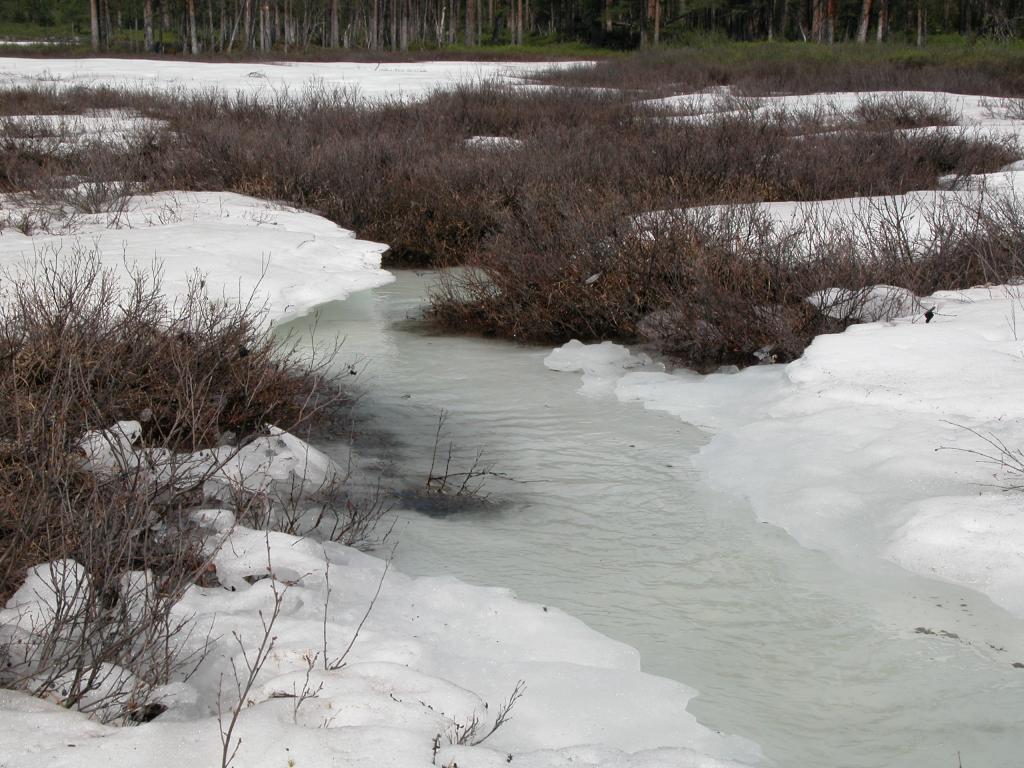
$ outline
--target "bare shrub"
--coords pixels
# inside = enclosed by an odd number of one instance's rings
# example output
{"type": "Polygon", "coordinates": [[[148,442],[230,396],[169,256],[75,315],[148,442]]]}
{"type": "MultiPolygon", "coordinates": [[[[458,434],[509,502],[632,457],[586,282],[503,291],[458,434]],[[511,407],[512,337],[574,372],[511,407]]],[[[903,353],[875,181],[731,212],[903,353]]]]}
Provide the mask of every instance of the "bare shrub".
{"type": "Polygon", "coordinates": [[[295,347],[274,337],[256,306],[210,302],[198,275],[181,301],[172,306],[161,292],[159,274],[134,273],[124,284],[85,251],[66,258],[37,261],[29,271],[4,274],[0,307],[0,390],[0,433],[5,436],[0,446],[0,603],[15,598],[2,626],[0,683],[25,689],[108,720],[135,721],[149,708],[152,691],[196,662],[180,652],[192,626],[170,609],[206,568],[202,539],[189,523],[187,512],[203,499],[203,483],[220,467],[222,459],[197,460],[193,452],[261,435],[268,421],[298,427],[344,398],[327,371],[331,360],[303,358],[295,347]]]}
{"type": "Polygon", "coordinates": [[[921,127],[957,125],[959,117],[946,101],[940,97],[927,97],[915,94],[896,93],[883,96],[871,96],[860,99],[853,113],[863,125],[877,129],[901,129],[921,127]]]}
{"type": "MultiPolygon", "coordinates": [[[[828,116],[771,110],[731,112],[710,120],[673,122],[657,107],[634,100],[633,94],[565,89],[528,91],[494,83],[460,86],[412,104],[389,101],[362,105],[346,90],[313,89],[269,98],[265,95],[99,93],[95,105],[136,110],[167,125],[139,138],[134,151],[122,158],[100,147],[83,147],[65,157],[8,155],[7,189],[60,189],[69,175],[85,183],[131,182],[131,189],[225,189],[309,208],[364,236],[389,242],[391,263],[469,263],[507,234],[521,236],[524,221],[544,207],[573,208],[577,217],[616,206],[629,213],[680,206],[779,200],[813,200],[865,194],[889,194],[934,186],[939,175],[990,172],[1018,157],[1013,144],[955,131],[934,135],[826,131],[828,116]],[[517,145],[473,147],[465,140],[478,135],[516,138],[517,145]]],[[[87,109],[91,103],[87,90],[48,95],[54,109],[87,109]]],[[[923,120],[910,101],[888,120],[923,120]]],[[[27,98],[39,111],[46,110],[47,93],[38,91],[27,98]]],[[[574,226],[573,222],[548,216],[548,226],[574,226]]]]}
{"type": "Polygon", "coordinates": [[[264,665],[275,647],[277,639],[273,629],[281,611],[286,587],[279,588],[268,561],[269,580],[274,599],[272,608],[267,616],[260,610],[259,616],[263,631],[259,643],[255,648],[247,647],[241,635],[233,631],[233,637],[239,649],[238,656],[231,659],[232,679],[234,686],[234,704],[228,712],[224,710],[223,675],[219,682],[217,706],[218,728],[221,744],[221,768],[227,768],[232,765],[241,745],[241,738],[233,735],[241,713],[252,704],[247,699],[264,665]]]}
{"type": "Polygon", "coordinates": [[[432,313],[447,325],[551,342],[567,338],[641,340],[696,368],[790,360],[800,355],[816,334],[838,331],[853,323],[902,315],[917,310],[912,296],[988,282],[1004,282],[1023,272],[1024,228],[1016,201],[982,199],[976,206],[939,207],[919,222],[897,204],[880,203],[863,222],[841,214],[806,216],[799,227],[781,226],[758,208],[682,210],[635,219],[609,214],[603,231],[593,231],[578,222],[572,239],[541,226],[529,231],[537,237],[520,239],[518,255],[506,252],[482,262],[479,269],[446,272],[433,298],[432,313]]]}
{"type": "Polygon", "coordinates": [[[466,721],[453,720],[446,734],[449,744],[463,746],[478,746],[484,742],[511,719],[511,711],[526,692],[526,682],[520,679],[515,685],[513,690],[508,699],[499,706],[492,723],[489,727],[475,711],[466,721]]]}
{"type": "Polygon", "coordinates": [[[1001,117],[1014,120],[1024,120],[1024,99],[1020,98],[1013,98],[1001,102],[999,106],[995,108],[990,107],[990,110],[994,111],[1001,117]]]}
{"type": "MultiPolygon", "coordinates": [[[[793,243],[766,235],[743,246],[732,241],[746,234],[678,222],[660,232],[635,227],[635,216],[645,211],[772,201],[809,201],[934,189],[942,178],[995,171],[1020,156],[1015,142],[958,130],[897,132],[896,127],[951,120],[951,115],[917,97],[865,100],[860,117],[836,130],[835,114],[765,109],[723,112],[701,120],[677,120],[631,94],[564,89],[533,91],[486,84],[459,87],[416,103],[356,104],[350,92],[322,89],[270,98],[252,95],[151,95],[143,107],[127,92],[120,103],[167,122],[167,129],[152,141],[145,163],[123,169],[123,177],[144,188],[226,189],[308,207],[365,236],[391,243],[390,263],[469,264],[470,268],[440,285],[432,305],[432,317],[444,326],[536,340],[657,338],[692,362],[745,361],[768,345],[781,360],[799,353],[809,336],[843,323],[807,308],[806,296],[835,286],[857,291],[874,281],[912,289],[928,282],[900,238],[880,228],[870,258],[859,258],[857,233],[819,233],[820,256],[793,253],[793,243]],[[517,138],[516,146],[472,147],[465,140],[482,134],[517,138]],[[743,256],[757,250],[762,262],[743,256]]],[[[933,247],[931,267],[942,278],[966,269],[979,240],[951,234],[933,247]]],[[[111,173],[101,152],[93,176],[111,173]]],[[[678,74],[680,63],[669,56],[664,71],[678,74]]],[[[88,104],[88,93],[75,93],[76,107],[88,104]]],[[[105,105],[117,94],[103,93],[105,105]]]]}

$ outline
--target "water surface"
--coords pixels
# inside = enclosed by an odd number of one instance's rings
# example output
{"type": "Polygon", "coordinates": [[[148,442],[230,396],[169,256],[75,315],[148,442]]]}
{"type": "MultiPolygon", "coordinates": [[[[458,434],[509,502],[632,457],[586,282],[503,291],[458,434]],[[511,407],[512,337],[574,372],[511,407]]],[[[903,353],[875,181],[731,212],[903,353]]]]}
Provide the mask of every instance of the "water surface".
{"type": "Polygon", "coordinates": [[[775,764],[800,768],[955,768],[987,768],[1024,765],[1024,670],[1012,667],[1024,636],[1024,624],[967,590],[916,577],[888,564],[872,561],[855,570],[839,567],[825,554],[801,548],[785,532],[757,522],[743,500],[707,489],[690,460],[709,436],[677,419],[607,398],[581,397],[578,376],[549,372],[541,363],[549,350],[471,337],[426,335],[414,321],[430,280],[430,275],[400,272],[396,283],[321,308],[315,334],[322,339],[345,336],[344,359],[361,358],[363,398],[356,411],[363,449],[388,458],[388,480],[404,489],[395,565],[409,574],[451,574],[471,583],[511,587],[523,599],[560,606],[603,633],[639,648],[645,670],[679,680],[701,691],[689,708],[705,725],[756,740],[775,764]],[[440,411],[447,412],[441,448],[454,444],[453,470],[464,471],[481,448],[485,463],[503,476],[486,477],[487,505],[423,503],[420,492],[429,473],[440,411]]]}

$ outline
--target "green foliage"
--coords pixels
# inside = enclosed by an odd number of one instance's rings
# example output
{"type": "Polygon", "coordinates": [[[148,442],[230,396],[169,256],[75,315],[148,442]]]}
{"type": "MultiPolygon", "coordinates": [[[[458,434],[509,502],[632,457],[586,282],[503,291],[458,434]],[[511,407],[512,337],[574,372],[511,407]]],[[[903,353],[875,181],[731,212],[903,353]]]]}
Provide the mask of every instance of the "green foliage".
{"type": "Polygon", "coordinates": [[[66,34],[76,25],[87,27],[89,19],[88,3],[81,0],[0,0],[0,30],[6,35],[9,30],[20,32],[30,37],[66,34]]]}
{"type": "MultiPolygon", "coordinates": [[[[431,0],[412,0],[407,4],[384,3],[371,15],[370,0],[340,0],[338,7],[339,35],[351,49],[373,48],[375,52],[443,49],[455,53],[516,47],[528,56],[536,48],[546,55],[592,55],[594,49],[628,49],[660,44],[708,47],[729,41],[786,40],[842,43],[856,39],[864,0],[657,0],[657,6],[643,0],[557,0],[520,6],[515,0],[496,0],[481,5],[479,46],[448,42],[452,33],[457,40],[464,40],[468,0],[459,0],[453,4],[431,0]],[[516,9],[526,10],[521,39],[527,44],[514,46],[516,9]],[[659,10],[657,26],[649,11],[655,7],[659,10]],[[372,17],[376,19],[376,35],[368,29],[372,17]]],[[[929,49],[962,49],[963,45],[1005,43],[1024,37],[1024,0],[990,0],[982,4],[968,0],[886,0],[888,15],[883,37],[893,44],[928,43],[929,49]]],[[[88,0],[0,0],[0,36],[23,39],[58,38],[90,34],[88,0]]],[[[249,51],[315,51],[329,42],[331,1],[321,0],[268,0],[274,20],[268,46],[261,45],[255,30],[250,31],[249,51]],[[280,17],[290,13],[291,38],[285,45],[280,17]]],[[[242,0],[194,0],[198,53],[226,51],[228,36],[236,49],[246,49],[238,35],[243,17],[242,0]]],[[[100,27],[104,38],[100,47],[139,49],[144,0],[106,0],[100,27]]],[[[185,0],[166,0],[155,9],[165,22],[163,44],[190,28],[185,0]]],[[[882,0],[874,0],[869,19],[869,39],[875,43],[882,0]]],[[[929,64],[930,58],[901,53],[908,66],[929,64]]],[[[878,55],[879,48],[872,46],[870,56],[878,55]]]]}

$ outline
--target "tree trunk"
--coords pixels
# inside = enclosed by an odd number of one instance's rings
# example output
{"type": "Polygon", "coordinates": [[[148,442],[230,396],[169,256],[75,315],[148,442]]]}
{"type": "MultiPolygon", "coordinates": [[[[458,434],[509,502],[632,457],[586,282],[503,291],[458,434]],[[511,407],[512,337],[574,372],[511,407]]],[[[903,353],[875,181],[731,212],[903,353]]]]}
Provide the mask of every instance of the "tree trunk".
{"type": "Polygon", "coordinates": [[[145,0],[143,8],[144,36],[144,44],[146,52],[152,52],[154,48],[153,19],[153,0],[145,0]]]}
{"type": "Polygon", "coordinates": [[[260,50],[264,52],[268,49],[269,35],[270,10],[267,0],[263,0],[259,9],[259,20],[260,50]]]}
{"type": "Polygon", "coordinates": [[[196,19],[195,0],[187,0],[188,25],[189,29],[190,41],[191,48],[190,53],[195,56],[199,51],[198,35],[196,19]]]}
{"type": "Polygon", "coordinates": [[[465,9],[465,32],[464,41],[467,46],[471,46],[475,44],[476,27],[475,10],[476,0],[466,0],[465,9]]]}
{"type": "Polygon", "coordinates": [[[924,45],[926,37],[925,20],[925,11],[922,0],[918,0],[916,13],[917,19],[917,25],[916,43],[918,47],[922,47],[924,45]]]}
{"type": "Polygon", "coordinates": [[[837,13],[836,4],[836,0],[826,0],[826,34],[828,43],[832,45],[835,41],[835,29],[837,13]]]}
{"type": "Polygon", "coordinates": [[[243,9],[243,40],[242,49],[246,51],[250,49],[252,38],[252,0],[244,0],[243,9]]]}
{"type": "Polygon", "coordinates": [[[216,36],[214,25],[213,6],[212,0],[207,0],[207,17],[209,37],[208,42],[210,50],[215,50],[214,43],[216,36]]]}
{"type": "Polygon", "coordinates": [[[879,0],[878,16],[877,23],[877,32],[876,39],[878,43],[884,42],[888,34],[888,0],[879,0]]]}
{"type": "Polygon", "coordinates": [[[100,26],[101,42],[104,48],[109,48],[109,42],[113,35],[113,26],[111,22],[110,9],[108,0],[100,0],[100,26]]]}
{"type": "Polygon", "coordinates": [[[390,0],[389,7],[390,12],[389,23],[389,33],[391,48],[392,52],[398,50],[398,25],[397,8],[398,0],[390,0]]]}
{"type": "Polygon", "coordinates": [[[865,44],[867,39],[871,12],[872,0],[862,0],[861,10],[857,35],[857,42],[860,44],[865,44]]]}
{"type": "Polygon", "coordinates": [[[333,48],[338,48],[340,44],[339,0],[331,0],[330,21],[330,46],[333,48]]]}
{"type": "Polygon", "coordinates": [[[228,12],[226,0],[220,0],[219,19],[219,29],[218,33],[219,39],[219,50],[224,51],[227,44],[228,34],[228,12]]]}
{"type": "Polygon", "coordinates": [[[661,0],[654,0],[654,21],[653,42],[654,46],[658,46],[660,39],[661,13],[661,0]]]}
{"type": "Polygon", "coordinates": [[[100,49],[100,38],[99,15],[98,0],[90,0],[91,32],[91,40],[92,50],[97,53],[100,49]]]}

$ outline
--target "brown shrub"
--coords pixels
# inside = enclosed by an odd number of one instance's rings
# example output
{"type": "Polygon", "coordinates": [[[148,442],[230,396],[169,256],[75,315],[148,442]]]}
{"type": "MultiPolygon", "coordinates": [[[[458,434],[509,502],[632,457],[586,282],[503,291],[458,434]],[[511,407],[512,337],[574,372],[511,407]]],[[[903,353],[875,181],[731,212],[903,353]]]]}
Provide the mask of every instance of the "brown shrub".
{"type": "MultiPolygon", "coordinates": [[[[309,361],[269,331],[259,307],[210,302],[198,275],[186,296],[172,306],[161,291],[159,275],[136,274],[123,284],[86,252],[39,259],[31,271],[3,274],[4,301],[0,305],[0,492],[0,602],[5,602],[24,580],[27,569],[37,565],[54,610],[49,618],[0,627],[0,685],[23,688],[104,719],[131,721],[141,716],[154,689],[198,661],[181,649],[193,626],[171,610],[185,589],[204,573],[208,554],[185,513],[203,501],[203,483],[216,466],[199,469],[177,453],[243,443],[273,421],[294,430],[343,397],[325,370],[332,358],[309,361]],[[141,435],[129,445],[111,425],[124,419],[141,421],[141,435]],[[110,461],[95,463],[94,450],[109,451],[110,461]]],[[[337,539],[367,532],[365,526],[344,508],[332,518],[337,539]]]]}
{"type": "Polygon", "coordinates": [[[875,284],[899,286],[919,295],[989,282],[1004,282],[1024,272],[1024,223],[1016,200],[986,201],[984,209],[956,208],[935,212],[929,238],[915,241],[899,209],[883,209],[873,224],[826,217],[810,218],[800,230],[779,226],[758,209],[710,210],[664,213],[635,220],[606,213],[608,225],[599,232],[581,226],[561,229],[559,239],[521,239],[519,255],[492,254],[476,269],[445,272],[432,300],[432,316],[447,326],[546,342],[615,338],[628,342],[645,341],[661,352],[697,369],[795,359],[819,333],[835,332],[863,319],[875,284]],[[807,301],[813,294],[838,288],[852,293],[819,309],[807,301]]]}
{"type": "MultiPolygon", "coordinates": [[[[62,188],[56,172],[106,179],[127,178],[135,189],[224,189],[280,200],[316,211],[364,236],[391,244],[390,263],[467,264],[475,268],[441,287],[433,304],[433,317],[444,326],[549,341],[582,338],[637,338],[644,317],[672,310],[676,330],[661,346],[698,365],[721,360],[744,361],[773,338],[781,356],[797,354],[811,334],[833,327],[805,309],[803,299],[828,277],[837,286],[844,274],[829,266],[812,279],[805,260],[779,256],[765,275],[748,258],[737,268],[733,252],[751,253],[755,242],[763,256],[792,246],[738,232],[732,238],[751,242],[740,248],[720,231],[678,224],[656,233],[638,231],[633,218],[645,211],[781,200],[807,201],[935,188],[940,177],[994,171],[1020,155],[1013,141],[981,137],[965,130],[899,131],[895,128],[950,121],[952,115],[919,98],[865,100],[854,119],[836,120],[835,110],[804,113],[765,109],[727,112],[691,119],[636,100],[628,93],[569,89],[529,90],[488,84],[458,87],[415,103],[358,104],[350,92],[312,89],[271,99],[252,95],[132,95],[101,94],[105,105],[132,107],[168,123],[167,129],[145,139],[143,160],[126,161],[99,147],[57,161],[41,157],[37,176],[21,180],[8,173],[7,184],[62,188]],[[519,143],[479,146],[466,141],[476,135],[505,136],[519,143]],[[682,330],[701,318],[705,331],[691,344],[682,330]],[[766,295],[755,286],[774,285],[766,295]]],[[[823,239],[822,253],[875,282],[924,281],[858,263],[850,238],[823,239]]],[[[61,93],[62,102],[88,105],[88,91],[61,93]]],[[[679,59],[664,61],[666,76],[679,72],[679,59]]],[[[637,63],[617,69],[625,78],[637,63]]]]}

